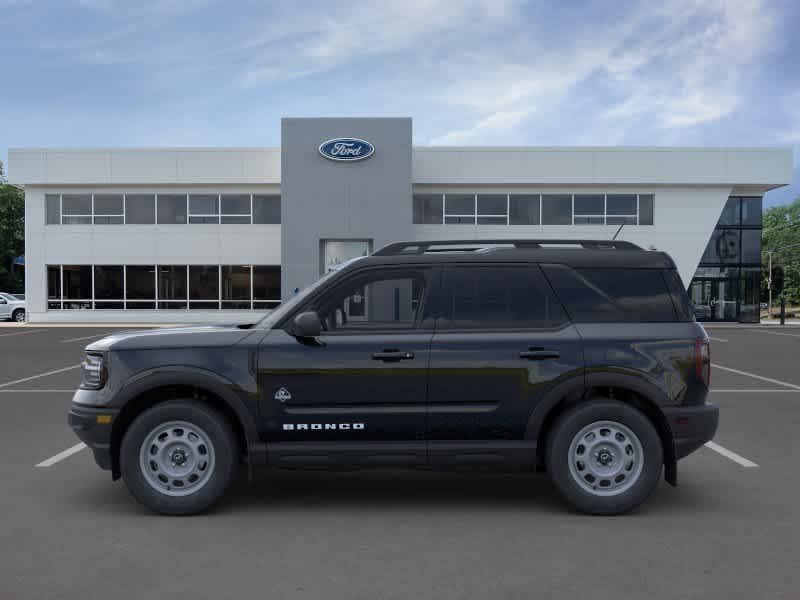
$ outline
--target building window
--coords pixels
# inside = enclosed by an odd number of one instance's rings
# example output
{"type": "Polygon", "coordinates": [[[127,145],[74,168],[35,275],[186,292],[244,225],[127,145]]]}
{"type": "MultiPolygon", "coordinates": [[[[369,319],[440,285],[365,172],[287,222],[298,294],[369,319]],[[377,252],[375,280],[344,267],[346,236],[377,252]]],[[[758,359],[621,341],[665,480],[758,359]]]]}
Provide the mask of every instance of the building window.
{"type": "Polygon", "coordinates": [[[94,285],[94,309],[124,309],[124,283],[123,266],[105,266],[95,265],[93,277],[94,285]]]}
{"type": "Polygon", "coordinates": [[[92,198],[91,194],[63,194],[61,210],[62,212],[62,224],[92,224],[92,198]]]}
{"type": "Polygon", "coordinates": [[[225,194],[199,194],[175,193],[153,194],[131,193],[83,193],[79,194],[45,194],[45,224],[50,225],[69,224],[73,225],[144,224],[185,224],[189,223],[212,224],[281,224],[281,197],[277,194],[251,194],[247,193],[225,194]]]}
{"type": "Polygon", "coordinates": [[[177,266],[164,266],[162,265],[158,267],[158,300],[157,307],[160,309],[183,309],[187,308],[187,266],[183,265],[177,266]]]}
{"type": "Polygon", "coordinates": [[[93,220],[94,224],[124,224],[124,196],[121,194],[95,194],[93,198],[93,220]]]}
{"type": "Polygon", "coordinates": [[[280,267],[267,265],[47,265],[48,310],[69,309],[185,310],[190,309],[210,310],[225,309],[248,310],[266,310],[275,308],[281,302],[280,267]]]}
{"type": "Polygon", "coordinates": [[[561,195],[542,195],[542,225],[572,225],[572,195],[559,194],[561,195]]]}
{"type": "Polygon", "coordinates": [[[477,197],[477,224],[500,225],[504,225],[508,224],[508,195],[504,194],[479,194],[477,197]]]}
{"type": "Polygon", "coordinates": [[[223,194],[221,197],[221,213],[220,222],[224,224],[251,224],[251,196],[248,194],[223,194]]]}
{"type": "Polygon", "coordinates": [[[653,225],[654,198],[653,194],[496,194],[473,194],[454,193],[450,194],[413,194],[413,224],[522,225],[653,225]]]}
{"type": "Polygon", "coordinates": [[[514,225],[540,225],[540,195],[509,195],[509,224],[514,225]]]}
{"type": "Polygon", "coordinates": [[[730,197],[726,202],[717,224],[717,227],[728,226],[738,227],[741,223],[740,210],[740,198],[736,197],[730,197]]]}
{"type": "Polygon", "coordinates": [[[156,300],[156,270],[154,265],[130,265],[125,267],[125,308],[130,309],[154,309],[156,300]]]}
{"type": "Polygon", "coordinates": [[[444,224],[476,224],[476,198],[474,194],[445,194],[444,224]]]}
{"type": "Polygon", "coordinates": [[[639,210],[638,217],[638,225],[654,225],[654,194],[640,194],[638,197],[638,206],[639,210]]]}
{"type": "Polygon", "coordinates": [[[257,310],[262,310],[276,307],[280,302],[281,294],[280,271],[280,267],[276,266],[258,266],[254,265],[252,273],[253,281],[253,308],[257,310]]]}
{"type": "Polygon", "coordinates": [[[62,265],[62,272],[63,306],[66,309],[92,309],[92,267],[89,265],[62,265]]]}
{"type": "Polygon", "coordinates": [[[253,197],[253,218],[252,222],[255,224],[281,224],[281,195],[261,195],[255,194],[253,197]]]}
{"type": "Polygon", "coordinates": [[[219,308],[219,267],[214,265],[189,265],[189,309],[214,309],[219,308]]]}
{"type": "Polygon", "coordinates": [[[187,224],[187,194],[158,194],[157,199],[157,215],[159,224],[187,224]]]}
{"type": "Polygon", "coordinates": [[[61,285],[61,267],[50,265],[47,268],[48,292],[48,309],[61,309],[62,290],[61,285]]]}
{"type": "Polygon", "coordinates": [[[761,217],[762,197],[742,197],[732,196],[727,200],[689,287],[689,294],[697,321],[724,321],[759,322],[759,307],[762,221],[761,217]]]}
{"type": "Polygon", "coordinates": [[[762,197],[745,197],[741,199],[741,220],[742,226],[751,226],[761,228],[762,226],[762,197]]]}
{"type": "Polygon", "coordinates": [[[443,220],[443,194],[417,194],[413,196],[413,224],[442,224],[443,220]]]}
{"type": "Polygon", "coordinates": [[[46,224],[50,225],[55,224],[61,224],[61,196],[58,194],[48,194],[45,196],[46,214],[46,224]]]}
{"type": "Polygon", "coordinates": [[[155,194],[127,194],[125,197],[125,224],[155,224],[155,194]]]}
{"type": "Polygon", "coordinates": [[[605,222],[605,196],[601,194],[574,195],[574,209],[573,224],[596,224],[603,225],[605,222]]]}
{"type": "MultiPolygon", "coordinates": [[[[606,224],[611,225],[637,225],[637,196],[633,194],[610,194],[606,196],[606,224]]],[[[652,211],[650,219],[652,225],[652,211]]]]}
{"type": "Polygon", "coordinates": [[[219,223],[219,196],[208,194],[194,194],[189,196],[189,224],[215,224],[219,223]]]}
{"type": "Polygon", "coordinates": [[[247,266],[223,266],[221,272],[222,294],[222,308],[235,309],[250,309],[252,293],[251,268],[248,264],[247,266]]]}

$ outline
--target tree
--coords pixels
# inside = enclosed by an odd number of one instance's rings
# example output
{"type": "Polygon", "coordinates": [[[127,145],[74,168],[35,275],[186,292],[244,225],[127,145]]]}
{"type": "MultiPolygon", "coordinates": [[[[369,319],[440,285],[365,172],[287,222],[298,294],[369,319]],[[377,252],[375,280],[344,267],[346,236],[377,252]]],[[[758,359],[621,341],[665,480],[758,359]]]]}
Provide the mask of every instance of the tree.
{"type": "Polygon", "coordinates": [[[788,304],[796,305],[800,303],[800,196],[789,205],[772,207],[765,212],[763,218],[762,247],[762,296],[762,301],[767,299],[768,251],[772,250],[773,302],[783,293],[788,304]]]}
{"type": "Polygon", "coordinates": [[[24,255],[24,192],[16,186],[8,184],[4,174],[2,162],[0,160],[0,290],[15,293],[24,293],[24,270],[19,267],[14,268],[14,260],[19,256],[24,255]]]}

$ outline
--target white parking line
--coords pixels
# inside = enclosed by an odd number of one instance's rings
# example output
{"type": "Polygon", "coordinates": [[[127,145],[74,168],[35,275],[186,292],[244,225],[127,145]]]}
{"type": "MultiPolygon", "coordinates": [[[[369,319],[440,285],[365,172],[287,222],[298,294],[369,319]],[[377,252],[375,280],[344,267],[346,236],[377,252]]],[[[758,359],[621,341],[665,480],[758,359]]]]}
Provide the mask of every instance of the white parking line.
{"type": "Polygon", "coordinates": [[[762,329],[755,329],[752,331],[755,331],[772,335],[784,336],[793,337],[800,337],[800,334],[795,334],[783,332],[770,331],[762,329]]]}
{"type": "Polygon", "coordinates": [[[715,337],[709,336],[709,339],[713,341],[724,342],[728,342],[728,340],[726,339],[715,337]]]}
{"type": "Polygon", "coordinates": [[[713,389],[708,391],[711,393],[800,393],[800,390],[790,389],[713,389]]]}
{"type": "Polygon", "coordinates": [[[49,467],[88,447],[85,443],[81,442],[35,465],[35,467],[49,467]]]}
{"type": "Polygon", "coordinates": [[[101,338],[109,336],[112,332],[95,335],[60,340],[60,343],[67,343],[81,341],[88,340],[96,338],[101,338]]]}
{"type": "Polygon", "coordinates": [[[0,389],[0,393],[74,393],[76,389],[0,389]]]}
{"type": "Polygon", "coordinates": [[[19,332],[9,333],[4,333],[0,334],[0,337],[16,336],[23,335],[38,333],[40,333],[46,330],[41,329],[38,329],[36,330],[27,330],[19,332]]]}
{"type": "Polygon", "coordinates": [[[70,370],[78,368],[82,365],[79,364],[71,366],[42,373],[28,377],[10,381],[0,384],[0,388],[5,388],[17,384],[29,381],[43,377],[60,373],[70,370]]]}
{"type": "Polygon", "coordinates": [[[800,390],[800,386],[779,380],[766,377],[752,373],[727,367],[723,366],[715,362],[711,365],[716,368],[742,375],[768,382],[784,386],[796,390],[800,390]]]}
{"type": "Polygon", "coordinates": [[[705,443],[705,447],[706,447],[735,462],[741,466],[748,468],[755,467],[759,465],[751,461],[734,452],[731,451],[711,441],[705,443]]]}

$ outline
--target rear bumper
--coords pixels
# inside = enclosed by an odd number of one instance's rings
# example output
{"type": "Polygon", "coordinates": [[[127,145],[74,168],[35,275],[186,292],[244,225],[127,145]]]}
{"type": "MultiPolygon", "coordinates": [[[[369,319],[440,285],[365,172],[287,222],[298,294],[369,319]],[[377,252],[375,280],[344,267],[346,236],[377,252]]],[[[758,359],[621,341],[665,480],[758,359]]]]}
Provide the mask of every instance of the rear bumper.
{"type": "Polygon", "coordinates": [[[676,458],[680,459],[690,454],[712,439],[717,431],[719,416],[719,408],[713,404],[705,404],[697,406],[686,406],[665,408],[664,413],[672,429],[676,454],[676,458]]]}
{"type": "Polygon", "coordinates": [[[110,445],[112,424],[119,411],[102,408],[89,407],[73,403],[68,414],[68,423],[79,439],[85,443],[93,452],[95,461],[101,469],[108,470],[112,468],[110,445]],[[111,416],[111,420],[107,423],[98,421],[99,416],[111,416]]]}

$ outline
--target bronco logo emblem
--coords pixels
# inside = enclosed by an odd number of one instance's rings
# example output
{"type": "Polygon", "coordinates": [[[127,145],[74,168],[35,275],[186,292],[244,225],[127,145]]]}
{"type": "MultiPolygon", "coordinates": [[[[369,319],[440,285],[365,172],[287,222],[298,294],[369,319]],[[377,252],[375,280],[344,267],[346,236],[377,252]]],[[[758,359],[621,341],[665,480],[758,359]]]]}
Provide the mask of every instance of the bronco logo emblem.
{"type": "Polygon", "coordinates": [[[283,403],[284,403],[292,399],[292,397],[288,390],[283,386],[276,391],[274,395],[274,399],[283,403]]]}

